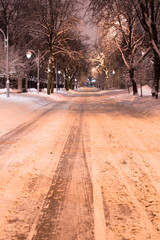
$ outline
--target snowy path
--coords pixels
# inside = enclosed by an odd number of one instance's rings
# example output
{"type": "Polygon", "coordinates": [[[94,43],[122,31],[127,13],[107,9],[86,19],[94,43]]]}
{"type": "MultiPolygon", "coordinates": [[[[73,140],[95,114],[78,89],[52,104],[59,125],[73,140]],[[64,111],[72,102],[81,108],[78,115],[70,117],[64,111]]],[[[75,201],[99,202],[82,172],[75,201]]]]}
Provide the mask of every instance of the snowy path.
{"type": "Polygon", "coordinates": [[[112,101],[100,105],[98,102],[92,101],[92,113],[89,112],[86,118],[90,132],[91,157],[96,161],[96,164],[99,169],[99,180],[102,190],[106,220],[106,225],[107,239],[160,239],[160,177],[159,173],[160,171],[160,147],[158,148],[157,144],[160,138],[160,134],[158,130],[160,128],[160,124],[157,124],[155,130],[155,124],[151,116],[150,117],[134,110],[127,112],[127,108],[120,107],[112,101]],[[156,139],[153,139],[153,131],[157,132],[156,139]],[[152,140],[156,141],[151,145],[152,140]],[[155,146],[157,147],[155,151],[155,146]]]}
{"type": "Polygon", "coordinates": [[[13,101],[9,100],[3,100],[2,105],[9,108],[12,118],[8,119],[6,108],[3,106],[1,118],[2,126],[0,130],[0,231],[0,240],[18,240],[22,239],[31,240],[49,239],[68,240],[74,239],[81,240],[144,240],[149,239],[156,240],[160,239],[160,145],[160,129],[159,116],[146,113],[121,101],[117,102],[111,97],[114,93],[101,95],[97,92],[82,92],[70,96],[58,95],[57,99],[38,96],[25,96],[25,101],[19,102],[20,96],[13,101]]]}
{"type": "Polygon", "coordinates": [[[33,239],[39,240],[42,239],[52,239],[56,240],[71,239],[86,239],[94,240],[94,236],[93,209],[93,202],[92,185],[85,156],[84,148],[83,144],[82,127],[82,115],[79,111],[79,104],[77,107],[78,114],[75,117],[75,121],[74,121],[68,136],[56,170],[42,210],[42,216],[39,221],[37,228],[37,232],[33,239]]]}

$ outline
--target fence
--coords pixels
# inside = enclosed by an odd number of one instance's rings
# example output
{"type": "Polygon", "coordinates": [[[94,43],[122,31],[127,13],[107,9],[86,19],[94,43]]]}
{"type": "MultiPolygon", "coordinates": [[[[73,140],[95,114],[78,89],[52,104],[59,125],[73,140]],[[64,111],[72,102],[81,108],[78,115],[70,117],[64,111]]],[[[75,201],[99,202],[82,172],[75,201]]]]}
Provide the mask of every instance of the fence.
{"type": "MultiPolygon", "coordinates": [[[[34,79],[25,80],[27,79],[25,78],[23,78],[22,81],[22,92],[28,91],[26,90],[29,89],[33,88],[37,89],[37,81],[34,79]]],[[[18,81],[19,80],[15,79],[10,78],[9,81],[10,79],[10,88],[13,89],[18,89],[18,81]]],[[[0,89],[2,89],[6,88],[6,79],[5,77],[0,75],[0,89]]],[[[47,81],[41,79],[40,82],[40,90],[46,88],[47,88],[47,81]]],[[[64,86],[64,84],[62,83],[58,83],[58,88],[63,88],[64,86]]],[[[54,88],[56,88],[56,84],[54,81],[54,88]]]]}
{"type": "MultiPolygon", "coordinates": [[[[10,88],[14,89],[18,89],[18,83],[17,79],[12,78],[8,79],[10,80],[10,88]]],[[[6,88],[6,78],[4,76],[0,75],[0,89],[6,88]]]]}

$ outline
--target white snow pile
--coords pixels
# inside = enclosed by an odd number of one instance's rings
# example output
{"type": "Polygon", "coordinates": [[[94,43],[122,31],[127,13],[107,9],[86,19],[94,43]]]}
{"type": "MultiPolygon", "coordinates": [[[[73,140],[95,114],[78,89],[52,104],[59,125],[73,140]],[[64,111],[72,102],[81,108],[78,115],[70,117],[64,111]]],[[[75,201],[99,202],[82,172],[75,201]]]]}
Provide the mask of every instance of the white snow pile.
{"type": "Polygon", "coordinates": [[[4,99],[5,102],[25,102],[25,100],[28,105],[30,101],[35,102],[39,102],[57,101],[61,101],[65,100],[66,97],[70,97],[81,94],[84,90],[86,94],[91,92],[97,95],[98,98],[98,94],[99,95],[103,96],[108,99],[113,99],[120,104],[127,106],[132,106],[138,109],[142,109],[145,112],[159,113],[160,109],[160,97],[159,95],[159,99],[152,98],[151,89],[148,85],[144,85],[142,89],[142,97],[141,96],[141,90],[139,87],[138,90],[138,95],[133,95],[133,91],[132,93],[131,91],[129,95],[126,90],[109,90],[105,91],[105,90],[102,91],[95,88],[94,89],[84,88],[78,89],[78,91],[72,90],[67,91],[64,89],[57,89],[59,90],[54,89],[54,94],[48,95],[47,94],[47,89],[45,89],[41,92],[38,95],[36,89],[31,89],[26,93],[16,94],[18,93],[13,94],[14,91],[10,91],[10,96],[7,100],[6,95],[6,89],[1,89],[0,92],[0,100],[4,99]]]}
{"type": "Polygon", "coordinates": [[[150,111],[153,113],[159,113],[160,107],[160,97],[159,95],[159,99],[152,98],[151,88],[147,85],[146,85],[142,87],[142,97],[141,96],[141,90],[139,87],[138,89],[138,93],[137,95],[133,95],[133,92],[130,92],[130,94],[123,94],[117,95],[113,98],[117,101],[123,104],[131,106],[131,105],[135,107],[136,108],[141,109],[146,112],[150,111]]]}
{"type": "MultiPolygon", "coordinates": [[[[7,89],[5,88],[1,89],[0,90],[0,94],[6,94],[7,89]]],[[[11,89],[8,91],[16,93],[20,90],[16,89],[11,89]]]]}

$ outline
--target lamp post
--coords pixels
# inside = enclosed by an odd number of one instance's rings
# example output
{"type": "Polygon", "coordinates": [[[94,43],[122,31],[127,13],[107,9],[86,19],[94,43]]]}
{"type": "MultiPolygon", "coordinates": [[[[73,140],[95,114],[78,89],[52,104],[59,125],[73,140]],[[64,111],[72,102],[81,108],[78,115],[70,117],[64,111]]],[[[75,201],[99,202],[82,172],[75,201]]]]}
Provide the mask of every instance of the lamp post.
{"type": "Polygon", "coordinates": [[[32,55],[32,53],[34,53],[37,59],[37,92],[39,95],[39,69],[40,71],[39,66],[39,61],[40,57],[39,56],[39,51],[38,49],[38,54],[33,50],[29,49],[26,54],[27,58],[30,59],[32,55]]]}
{"type": "Polygon", "coordinates": [[[6,92],[6,96],[9,97],[9,82],[10,84],[9,79],[9,71],[8,56],[8,25],[7,28],[7,37],[5,34],[3,30],[1,28],[0,31],[3,35],[5,43],[6,53],[6,79],[7,77],[6,85],[7,91],[6,92]]]}
{"type": "Polygon", "coordinates": [[[116,70],[112,70],[113,78],[112,77],[113,81],[113,87],[115,87],[115,77],[114,77],[116,72],[114,71],[116,70]]]}
{"type": "Polygon", "coordinates": [[[55,70],[56,76],[56,91],[58,91],[58,74],[57,61],[56,62],[56,66],[55,70]]]}
{"type": "MultiPolygon", "coordinates": [[[[63,74],[62,73],[59,69],[57,73],[59,74],[57,75],[59,75],[63,74]]],[[[60,79],[60,84],[61,86],[61,77],[60,79]]],[[[59,77],[57,78],[59,79],[59,77]]],[[[59,81],[59,80],[58,80],[58,81],[59,81]]]]}
{"type": "Polygon", "coordinates": [[[78,82],[76,78],[75,81],[74,88],[78,89],[77,88],[77,84],[78,82]]]}
{"type": "Polygon", "coordinates": [[[60,75],[60,73],[63,77],[64,85],[63,85],[65,89],[65,72],[61,70],[58,70],[58,74],[60,75]]]}

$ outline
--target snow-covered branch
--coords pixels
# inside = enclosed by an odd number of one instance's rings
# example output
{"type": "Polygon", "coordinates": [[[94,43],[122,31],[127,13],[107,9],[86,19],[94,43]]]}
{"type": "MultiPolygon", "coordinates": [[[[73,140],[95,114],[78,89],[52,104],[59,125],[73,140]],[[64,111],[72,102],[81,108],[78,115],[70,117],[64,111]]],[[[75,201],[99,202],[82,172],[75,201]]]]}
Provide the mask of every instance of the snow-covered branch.
{"type": "Polygon", "coordinates": [[[151,42],[153,47],[155,51],[159,57],[160,59],[160,51],[155,43],[155,42],[152,38],[151,42]]]}

